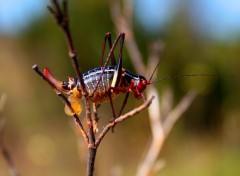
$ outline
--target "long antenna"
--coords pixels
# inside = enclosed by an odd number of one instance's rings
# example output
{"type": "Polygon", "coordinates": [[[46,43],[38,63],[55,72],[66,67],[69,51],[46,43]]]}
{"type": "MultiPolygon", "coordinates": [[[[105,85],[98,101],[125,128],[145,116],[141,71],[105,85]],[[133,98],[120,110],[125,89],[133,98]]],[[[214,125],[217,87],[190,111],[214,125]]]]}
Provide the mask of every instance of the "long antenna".
{"type": "Polygon", "coordinates": [[[151,84],[151,81],[155,72],[156,72],[157,68],[160,64],[162,59],[158,62],[158,63],[156,67],[154,69],[153,73],[152,73],[150,78],[148,82],[149,83],[151,84]]]}
{"type": "Polygon", "coordinates": [[[148,84],[152,84],[151,81],[153,77],[153,76],[155,73],[159,65],[164,61],[167,56],[166,54],[168,50],[168,48],[165,49],[161,52],[160,59],[158,63],[154,69],[153,73],[152,73],[148,82],[148,84]]]}
{"type": "Polygon", "coordinates": [[[186,77],[197,77],[195,76],[204,77],[226,77],[232,79],[239,79],[240,77],[235,75],[219,76],[219,75],[203,74],[182,74],[180,75],[174,76],[170,76],[164,77],[155,81],[150,83],[150,84],[154,84],[161,81],[175,79],[180,79],[186,77]]]}

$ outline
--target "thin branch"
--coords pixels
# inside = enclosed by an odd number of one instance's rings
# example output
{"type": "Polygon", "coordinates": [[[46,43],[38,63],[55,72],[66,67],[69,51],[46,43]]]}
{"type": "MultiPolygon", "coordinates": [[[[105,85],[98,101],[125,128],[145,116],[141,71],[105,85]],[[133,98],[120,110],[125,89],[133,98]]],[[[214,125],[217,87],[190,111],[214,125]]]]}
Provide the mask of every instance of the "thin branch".
{"type": "Polygon", "coordinates": [[[51,0],[52,4],[52,7],[48,5],[48,8],[51,13],[55,19],[58,25],[63,31],[65,35],[68,46],[69,54],[73,68],[79,81],[81,86],[81,90],[84,96],[84,100],[86,111],[87,123],[89,127],[89,139],[88,143],[89,147],[93,145],[95,143],[92,120],[91,115],[90,102],[89,98],[88,93],[85,86],[82,75],[79,69],[79,65],[77,60],[78,56],[75,50],[70,30],[69,23],[69,17],[67,7],[67,2],[68,1],[64,0],[62,4],[63,8],[61,9],[60,5],[58,4],[57,0],[51,0]]]}
{"type": "Polygon", "coordinates": [[[143,157],[139,164],[137,169],[136,176],[146,176],[150,175],[150,173],[156,161],[164,143],[164,133],[161,121],[160,112],[160,101],[159,96],[156,89],[154,87],[150,87],[147,91],[147,96],[152,96],[152,95],[156,96],[156,99],[149,108],[148,110],[151,130],[152,134],[152,139],[149,146],[148,146],[146,151],[143,155],[143,157]]]}
{"type": "Polygon", "coordinates": [[[52,14],[58,25],[63,31],[66,38],[67,44],[68,44],[69,56],[71,60],[71,62],[77,77],[81,85],[82,89],[84,95],[87,95],[87,91],[83,80],[82,75],[79,69],[78,58],[78,56],[75,50],[71,34],[69,24],[69,17],[67,7],[67,1],[65,0],[63,0],[62,6],[63,4],[63,8],[61,11],[61,8],[57,1],[58,0],[51,0],[52,4],[52,8],[51,6],[48,6],[48,8],[51,14],[52,14]]]}
{"type": "MultiPolygon", "coordinates": [[[[77,61],[78,57],[74,47],[72,38],[69,27],[69,19],[67,5],[68,7],[67,1],[65,0],[62,1],[62,6],[60,6],[57,0],[51,0],[51,6],[47,6],[51,14],[52,14],[58,25],[63,31],[67,42],[69,54],[70,59],[75,72],[79,82],[80,82],[80,87],[78,86],[79,91],[81,91],[84,96],[84,101],[86,112],[86,116],[88,128],[88,132],[86,132],[79,118],[76,114],[71,104],[66,97],[62,94],[57,85],[40,71],[37,65],[35,65],[32,67],[38,75],[47,82],[59,97],[71,111],[76,122],[79,126],[82,134],[85,141],[88,145],[88,151],[87,174],[88,176],[92,176],[94,171],[94,166],[97,149],[99,145],[103,138],[110,129],[115,126],[115,124],[119,123],[127,119],[140,112],[150,105],[154,97],[152,97],[142,105],[126,114],[119,117],[108,123],[98,137],[96,141],[95,139],[96,125],[98,120],[97,113],[97,108],[96,104],[93,104],[94,120],[92,118],[91,114],[90,101],[91,95],[88,95],[84,82],[83,77],[79,69],[79,65],[77,61]]],[[[139,72],[143,73],[144,66],[141,57],[140,52],[134,55],[135,61],[137,66],[138,64],[139,72]]],[[[120,38],[119,37],[124,37],[125,33],[120,33],[120,35],[114,43],[111,47],[111,39],[109,39],[110,52],[107,58],[114,57],[112,54],[115,47],[117,43],[120,38]]],[[[127,45],[131,48],[135,49],[135,51],[138,51],[137,46],[134,39],[130,38],[127,45]]],[[[128,34],[129,37],[133,37],[133,35],[128,34]]]]}
{"type": "Polygon", "coordinates": [[[46,81],[58,96],[68,107],[72,113],[74,118],[76,122],[79,126],[84,139],[87,144],[89,144],[89,139],[85,130],[79,118],[76,114],[72,107],[70,102],[68,100],[58,89],[48,78],[44,76],[44,75],[39,69],[37,65],[33,65],[33,67],[32,67],[36,73],[40,76],[41,76],[42,79],[46,81]]]}
{"type": "MultiPolygon", "coordinates": [[[[147,67],[145,75],[147,78],[151,78],[149,77],[152,76],[153,72],[153,70],[154,72],[156,68],[157,69],[162,60],[162,59],[161,55],[163,51],[165,46],[163,42],[160,40],[153,42],[150,47],[150,51],[147,61],[148,61],[147,63],[147,67]]],[[[155,80],[157,74],[154,74],[152,80],[155,80]]]]}
{"type": "Polygon", "coordinates": [[[0,145],[1,151],[3,155],[3,157],[5,160],[7,164],[9,172],[11,176],[20,176],[20,175],[15,165],[11,155],[10,154],[10,153],[7,148],[4,142],[4,136],[5,122],[3,118],[1,116],[2,116],[6,101],[6,96],[4,93],[2,96],[1,94],[0,100],[0,145]]]}
{"type": "Polygon", "coordinates": [[[94,171],[94,165],[97,149],[102,140],[109,130],[117,124],[124,121],[125,120],[139,113],[149,106],[151,104],[154,97],[153,95],[152,97],[148,99],[145,103],[129,112],[117,118],[112,121],[111,121],[105,126],[103,130],[98,137],[94,145],[89,147],[88,160],[88,165],[87,170],[88,176],[92,176],[94,171]]]}
{"type": "MultiPolygon", "coordinates": [[[[138,73],[139,74],[144,75],[144,74],[146,71],[143,61],[143,58],[139,50],[136,42],[134,36],[132,28],[130,24],[131,24],[131,22],[127,20],[131,20],[130,18],[126,18],[122,12],[121,13],[121,8],[120,1],[118,0],[109,0],[111,16],[114,24],[117,29],[117,31],[126,33],[126,38],[125,40],[128,52],[135,68],[135,69],[138,73]]],[[[129,5],[128,10],[125,11],[128,13],[132,13],[132,7],[130,6],[129,5]]]]}
{"type": "Polygon", "coordinates": [[[196,93],[191,91],[189,91],[173,110],[169,114],[166,118],[164,122],[163,121],[163,126],[165,134],[165,138],[168,135],[172,128],[175,123],[189,107],[192,103],[196,97],[196,93]]]}
{"type": "Polygon", "coordinates": [[[90,101],[88,96],[86,96],[84,101],[86,110],[86,115],[88,127],[88,134],[89,138],[88,149],[88,153],[87,170],[87,176],[93,176],[94,171],[95,161],[97,151],[97,147],[95,145],[95,137],[93,121],[91,116],[90,101]]]}
{"type": "Polygon", "coordinates": [[[95,144],[96,146],[97,147],[98,147],[103,138],[112,127],[121,122],[139,113],[145,109],[151,104],[153,99],[154,99],[154,96],[153,96],[146,101],[140,106],[125,114],[120,116],[120,117],[117,118],[112,121],[111,121],[106,125],[101,133],[98,137],[95,144]]]}
{"type": "Polygon", "coordinates": [[[157,160],[154,165],[151,171],[151,175],[155,176],[155,174],[156,176],[158,172],[166,166],[166,161],[163,159],[159,159],[161,160],[157,160]]]}
{"type": "Polygon", "coordinates": [[[93,121],[94,129],[94,133],[97,133],[98,131],[98,123],[99,119],[98,114],[98,109],[100,106],[101,105],[97,103],[93,103],[93,117],[94,115],[93,121]]]}
{"type": "MultiPolygon", "coordinates": [[[[160,99],[158,92],[156,88],[152,86],[146,90],[147,94],[148,97],[154,95],[156,98],[156,100],[148,110],[151,129],[153,138],[149,147],[148,150],[144,156],[145,156],[140,163],[138,168],[137,175],[139,176],[143,176],[148,175],[148,174],[153,167],[157,159],[163,145],[164,141],[164,134],[163,127],[161,122],[160,99]]],[[[162,51],[164,46],[163,46],[162,42],[158,41],[152,44],[150,52],[148,59],[148,62],[146,72],[149,70],[148,73],[144,73],[155,80],[156,75],[157,74],[153,75],[153,70],[157,69],[158,64],[160,63],[159,60],[161,52],[162,51]]]]}
{"type": "Polygon", "coordinates": [[[166,88],[165,89],[161,96],[161,100],[160,104],[161,104],[160,108],[161,116],[161,122],[162,122],[166,119],[168,115],[171,111],[173,107],[173,91],[168,87],[166,88]]]}
{"type": "MultiPolygon", "coordinates": [[[[84,135],[85,140],[87,139],[88,146],[89,150],[89,154],[87,170],[88,175],[92,175],[93,173],[95,157],[96,153],[95,144],[95,138],[93,124],[91,114],[90,101],[89,96],[84,83],[82,75],[79,69],[79,65],[77,59],[78,57],[74,47],[72,38],[69,27],[69,18],[67,8],[67,1],[63,0],[63,7],[62,11],[57,1],[58,0],[51,0],[52,4],[53,7],[49,6],[49,11],[51,12],[57,23],[63,31],[65,35],[67,41],[69,53],[69,56],[71,60],[71,62],[77,77],[79,81],[81,86],[81,90],[84,96],[84,102],[86,111],[86,115],[88,127],[88,134],[85,133],[85,131],[82,131],[84,135]]],[[[80,130],[83,130],[82,124],[81,126],[80,130]]]]}
{"type": "MultiPolygon", "coordinates": [[[[136,176],[145,176],[149,175],[153,172],[157,172],[160,167],[155,168],[156,161],[166,138],[176,121],[182,114],[189,107],[196,95],[191,93],[187,94],[182,100],[179,104],[174,110],[168,109],[161,113],[161,103],[156,88],[152,87],[146,90],[148,96],[154,95],[156,98],[152,105],[149,109],[149,116],[153,139],[144,156],[144,157],[140,163],[137,172],[136,176]],[[162,113],[167,116],[163,118],[161,115],[162,113]],[[170,115],[166,115],[167,112],[170,115]]],[[[118,32],[126,32],[126,45],[131,59],[136,71],[140,74],[147,76],[151,76],[152,72],[156,66],[159,62],[161,51],[163,51],[164,43],[160,41],[157,41],[153,43],[150,53],[148,57],[148,63],[146,68],[143,63],[143,59],[140,51],[137,45],[134,37],[134,33],[132,27],[132,22],[133,6],[132,1],[125,0],[123,3],[123,8],[121,8],[120,0],[109,0],[111,16],[114,24],[118,32]]]]}
{"type": "Polygon", "coordinates": [[[133,0],[123,0],[122,15],[123,13],[124,17],[127,21],[130,28],[132,29],[132,26],[133,22],[132,24],[133,16],[133,0]]]}
{"type": "MultiPolygon", "coordinates": [[[[137,176],[146,176],[153,172],[157,172],[156,168],[154,168],[156,162],[159,154],[166,139],[173,126],[175,123],[189,107],[196,96],[196,94],[192,92],[188,92],[185,96],[180,102],[169,114],[165,119],[167,119],[162,123],[160,116],[160,112],[159,114],[155,113],[152,113],[153,109],[157,109],[154,105],[155,101],[149,109],[149,114],[150,122],[153,138],[149,147],[144,157],[140,163],[138,168],[137,171],[137,176]]],[[[154,89],[151,89],[151,91],[147,93],[151,95],[155,94],[154,89]]],[[[157,102],[156,105],[158,104],[157,102]]],[[[160,166],[159,169],[161,168],[160,166]]]]}
{"type": "Polygon", "coordinates": [[[82,75],[79,69],[79,65],[77,60],[78,56],[75,50],[70,30],[69,23],[69,18],[67,8],[67,1],[63,0],[62,7],[63,5],[62,11],[60,6],[57,1],[58,0],[51,0],[52,4],[52,7],[48,5],[48,8],[51,13],[55,19],[58,25],[63,31],[65,35],[68,46],[69,54],[70,59],[75,72],[81,86],[81,90],[84,96],[84,102],[86,110],[86,114],[87,122],[89,128],[88,135],[89,140],[88,141],[88,147],[91,148],[95,143],[95,139],[93,127],[93,124],[91,116],[91,112],[89,96],[84,83],[82,75]]]}
{"type": "Polygon", "coordinates": [[[53,83],[46,77],[44,75],[39,69],[37,65],[34,65],[32,68],[34,69],[36,73],[42,77],[50,86],[60,98],[68,107],[72,113],[74,118],[76,122],[79,126],[83,137],[88,146],[89,151],[88,154],[89,154],[87,168],[87,175],[89,176],[93,176],[95,158],[96,154],[95,141],[95,136],[93,130],[93,125],[91,117],[90,104],[88,97],[88,95],[85,99],[86,114],[87,118],[88,127],[88,135],[86,132],[79,118],[76,114],[67,98],[63,95],[53,83]]]}

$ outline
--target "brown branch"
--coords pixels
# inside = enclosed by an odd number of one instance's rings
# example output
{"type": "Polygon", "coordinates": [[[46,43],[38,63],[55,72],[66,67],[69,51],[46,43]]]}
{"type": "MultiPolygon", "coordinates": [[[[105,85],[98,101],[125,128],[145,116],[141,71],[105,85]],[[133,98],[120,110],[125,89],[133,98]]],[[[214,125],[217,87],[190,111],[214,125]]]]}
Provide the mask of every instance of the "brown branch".
{"type": "Polygon", "coordinates": [[[52,4],[52,7],[48,5],[48,8],[51,13],[55,19],[58,25],[63,31],[68,45],[69,55],[73,67],[81,86],[81,90],[84,96],[84,101],[86,112],[87,123],[89,128],[88,135],[89,138],[88,145],[89,148],[93,147],[95,143],[95,138],[94,133],[93,124],[91,116],[90,102],[88,93],[85,86],[82,75],[79,69],[79,65],[77,60],[78,56],[75,50],[72,38],[70,31],[69,22],[69,18],[67,8],[67,1],[63,0],[62,3],[63,8],[61,9],[60,5],[58,4],[57,0],[51,0],[52,4]]]}
{"type": "MultiPolygon", "coordinates": [[[[57,23],[63,31],[65,35],[67,41],[69,53],[69,56],[71,60],[72,65],[79,81],[81,86],[81,90],[84,96],[84,102],[86,111],[86,115],[88,127],[88,134],[82,133],[86,136],[84,136],[85,139],[88,135],[88,145],[89,153],[87,171],[88,175],[92,175],[93,173],[95,157],[96,153],[95,144],[95,137],[92,118],[91,115],[90,101],[89,96],[84,83],[82,75],[79,69],[79,65],[77,59],[78,57],[74,47],[69,27],[69,18],[67,8],[67,1],[63,0],[63,5],[62,3],[63,8],[62,11],[57,1],[58,0],[51,0],[52,4],[53,7],[48,6],[48,8],[52,14],[55,19],[57,23]]],[[[79,128],[82,130],[83,128],[84,127],[79,128]]]]}
{"type": "Polygon", "coordinates": [[[89,147],[88,157],[87,168],[87,176],[93,176],[94,171],[95,161],[97,151],[97,147],[93,146],[91,147],[89,147]]]}
{"type": "Polygon", "coordinates": [[[94,131],[95,135],[98,131],[98,123],[99,119],[98,114],[98,109],[100,106],[101,105],[97,103],[93,103],[93,114],[94,118],[93,119],[94,131]]]}
{"type": "Polygon", "coordinates": [[[69,24],[69,17],[67,7],[68,5],[66,0],[63,0],[62,3],[63,8],[61,9],[60,5],[58,4],[57,0],[51,0],[52,4],[52,8],[51,6],[48,6],[48,8],[51,13],[56,21],[58,25],[63,31],[66,38],[67,44],[68,44],[69,56],[71,60],[71,62],[77,77],[81,85],[84,95],[87,95],[87,93],[84,82],[82,76],[82,75],[79,69],[79,65],[77,59],[78,61],[78,56],[75,50],[71,34],[69,24]]]}
{"type": "Polygon", "coordinates": [[[154,99],[154,96],[153,96],[150,98],[140,106],[125,114],[120,116],[120,117],[117,118],[112,121],[111,121],[106,125],[101,133],[98,137],[96,141],[96,147],[98,147],[100,143],[109,130],[117,124],[135,115],[139,113],[145,109],[151,104],[153,99],[154,99]]]}
{"type": "Polygon", "coordinates": [[[4,142],[4,136],[5,122],[3,118],[1,116],[2,116],[6,101],[6,95],[2,94],[4,95],[1,95],[0,99],[0,145],[1,151],[3,155],[3,157],[5,160],[7,164],[9,172],[11,176],[20,176],[20,175],[15,165],[11,155],[4,142]]]}
{"type": "Polygon", "coordinates": [[[88,146],[89,151],[88,154],[87,174],[89,176],[93,176],[95,158],[96,154],[95,140],[95,136],[93,130],[93,125],[91,117],[90,104],[87,95],[87,99],[85,99],[86,114],[87,118],[88,127],[88,135],[86,132],[79,118],[76,114],[67,98],[63,95],[53,83],[46,77],[44,75],[39,69],[37,65],[35,65],[31,68],[33,68],[37,74],[41,76],[41,78],[45,80],[60,98],[68,107],[72,113],[74,118],[76,122],[79,126],[83,137],[88,146]]]}
{"type": "Polygon", "coordinates": [[[37,65],[33,65],[33,67],[32,67],[36,73],[40,76],[41,76],[42,79],[46,81],[58,96],[68,107],[72,113],[76,123],[79,125],[82,135],[86,143],[89,144],[89,140],[86,132],[79,118],[76,114],[72,107],[70,102],[68,100],[58,89],[48,78],[44,76],[44,75],[39,69],[37,65]]]}
{"type": "MultiPolygon", "coordinates": [[[[58,25],[63,31],[66,38],[69,52],[69,56],[73,67],[81,86],[78,90],[83,92],[86,111],[86,116],[88,127],[88,132],[85,131],[81,122],[79,118],[76,114],[67,98],[58,89],[53,82],[46,77],[44,75],[35,64],[33,68],[51,87],[55,92],[68,107],[71,111],[76,122],[79,126],[84,139],[88,145],[88,151],[87,174],[88,176],[92,176],[94,171],[94,165],[97,149],[99,145],[103,138],[106,134],[114,125],[123,121],[142,111],[150,105],[154,97],[149,98],[144,104],[133,110],[108,123],[98,137],[96,141],[95,139],[94,126],[94,122],[97,122],[98,119],[97,114],[97,108],[98,107],[94,106],[94,112],[95,116],[94,121],[92,119],[90,105],[90,96],[87,91],[84,83],[82,75],[79,69],[79,66],[77,61],[78,57],[74,47],[69,27],[69,18],[67,8],[67,1],[65,0],[62,1],[62,8],[59,4],[56,0],[51,0],[52,6],[47,7],[55,19],[58,25]]],[[[142,61],[142,57],[140,52],[139,52],[135,41],[133,37],[132,32],[128,34],[127,43],[128,47],[135,51],[132,56],[134,58],[133,61],[138,69],[140,73],[144,73],[144,65],[142,61]]],[[[126,19],[122,22],[126,23],[125,27],[130,29],[127,31],[131,32],[130,25],[128,25],[126,19]]],[[[113,45],[110,50],[110,56],[107,58],[111,57],[111,53],[115,46],[113,45]]],[[[128,9],[131,10],[131,8],[128,9]]]]}
{"type": "Polygon", "coordinates": [[[88,134],[89,138],[88,149],[88,153],[87,170],[87,176],[93,176],[94,170],[95,160],[97,149],[95,146],[95,140],[94,127],[91,115],[90,102],[89,98],[90,97],[86,96],[84,101],[86,110],[86,115],[88,127],[88,134]]]}

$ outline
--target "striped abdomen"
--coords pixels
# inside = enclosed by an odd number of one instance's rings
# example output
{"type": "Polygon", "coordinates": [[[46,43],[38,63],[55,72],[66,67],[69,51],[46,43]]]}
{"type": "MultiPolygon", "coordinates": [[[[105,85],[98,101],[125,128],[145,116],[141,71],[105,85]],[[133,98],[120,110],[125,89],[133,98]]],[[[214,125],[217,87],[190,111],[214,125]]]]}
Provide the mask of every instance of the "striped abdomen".
{"type": "MultiPolygon", "coordinates": [[[[111,86],[112,81],[113,79],[115,68],[114,66],[109,66],[105,67],[103,75],[102,73],[103,67],[96,68],[87,72],[83,74],[83,79],[87,90],[90,96],[92,94],[96,87],[99,80],[100,79],[101,79],[95,92],[91,99],[92,102],[97,102],[99,103],[105,101],[109,99],[108,92],[108,91],[111,86]]],[[[125,91],[127,92],[128,90],[128,85],[125,81],[120,84],[120,87],[126,89],[125,91]]],[[[111,95],[112,97],[120,93],[119,91],[112,91],[111,95]]]]}

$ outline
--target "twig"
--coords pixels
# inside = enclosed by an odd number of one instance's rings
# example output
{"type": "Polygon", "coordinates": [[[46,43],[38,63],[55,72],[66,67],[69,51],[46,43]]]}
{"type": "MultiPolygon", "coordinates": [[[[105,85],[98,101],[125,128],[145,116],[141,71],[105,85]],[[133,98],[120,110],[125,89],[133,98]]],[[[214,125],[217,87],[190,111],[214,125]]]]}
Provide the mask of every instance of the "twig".
{"type": "MultiPolygon", "coordinates": [[[[88,145],[88,151],[87,174],[88,176],[92,176],[94,171],[94,166],[97,149],[99,145],[103,138],[106,134],[114,125],[123,121],[127,119],[140,112],[150,105],[152,101],[153,97],[149,98],[144,104],[126,114],[119,117],[108,123],[98,137],[95,142],[94,123],[98,122],[97,111],[97,107],[94,103],[94,116],[95,114],[94,122],[92,119],[90,105],[90,96],[87,91],[84,83],[82,75],[79,69],[79,66],[77,60],[77,54],[74,47],[69,27],[69,18],[67,8],[67,1],[65,0],[62,1],[62,8],[56,0],[51,0],[52,6],[48,6],[49,10],[55,19],[58,25],[63,31],[67,41],[70,59],[75,72],[80,83],[80,87],[77,88],[81,91],[84,96],[84,102],[86,110],[86,115],[88,127],[88,131],[87,134],[79,118],[76,114],[67,98],[65,97],[54,83],[40,71],[37,65],[34,65],[33,68],[51,87],[55,92],[67,106],[70,110],[79,126],[84,139],[88,145]]],[[[141,60],[141,56],[139,51],[138,55],[134,56],[136,64],[138,67],[140,72],[144,72],[144,66],[141,60]]],[[[129,47],[133,48],[137,46],[134,39],[132,34],[128,34],[129,39],[128,42],[129,47]]],[[[112,57],[111,54],[112,54],[116,44],[114,44],[110,49],[108,57],[112,57]]],[[[135,48],[136,52],[139,49],[135,48]]],[[[123,33],[119,35],[124,35],[123,33]]]]}
{"type": "MultiPolygon", "coordinates": [[[[112,20],[118,32],[124,31],[126,34],[126,38],[125,40],[128,52],[135,68],[135,69],[139,74],[144,75],[146,72],[145,66],[144,65],[142,56],[139,50],[135,40],[132,28],[129,21],[127,21],[125,17],[121,11],[121,8],[119,0],[109,0],[110,5],[110,9],[112,20]]],[[[132,13],[132,7],[130,2],[128,5],[128,6],[127,10],[124,12],[132,13]]],[[[127,18],[130,19],[132,18],[127,18]]]]}
{"type": "Polygon", "coordinates": [[[96,147],[98,147],[103,138],[110,129],[117,124],[135,115],[139,113],[145,109],[151,104],[153,99],[154,99],[154,96],[153,96],[150,98],[140,106],[125,114],[120,116],[120,117],[117,118],[112,121],[109,122],[108,125],[106,125],[101,133],[98,137],[96,141],[96,147]]]}
{"type": "Polygon", "coordinates": [[[73,42],[70,31],[69,22],[68,9],[67,7],[68,5],[66,0],[63,0],[62,3],[63,8],[61,9],[60,5],[58,4],[57,0],[51,0],[52,4],[52,8],[51,6],[48,6],[48,8],[51,13],[59,26],[63,31],[68,45],[69,52],[69,56],[71,60],[71,62],[77,77],[80,82],[82,89],[83,93],[86,94],[88,94],[87,93],[84,82],[83,83],[82,75],[79,69],[79,65],[77,60],[78,58],[78,56],[76,52],[74,47],[73,42]]]}
{"type": "Polygon", "coordinates": [[[178,104],[168,115],[163,123],[164,130],[165,134],[165,138],[168,135],[172,128],[175,123],[181,116],[189,107],[192,103],[193,101],[196,97],[196,93],[191,91],[189,91],[182,99],[178,104]]]}
{"type": "Polygon", "coordinates": [[[162,122],[166,119],[168,115],[171,111],[173,107],[173,91],[168,87],[166,88],[165,89],[161,96],[161,100],[160,104],[161,104],[160,108],[161,116],[161,122],[162,122]]]}
{"type": "Polygon", "coordinates": [[[94,167],[95,158],[98,146],[99,146],[102,140],[109,130],[117,124],[124,121],[129,118],[134,116],[135,115],[139,113],[145,109],[151,104],[153,99],[154,99],[154,95],[145,102],[145,103],[129,112],[117,118],[112,121],[111,121],[105,126],[103,130],[98,137],[96,141],[94,146],[90,148],[88,158],[88,176],[92,176],[93,175],[94,167]]]}
{"type": "Polygon", "coordinates": [[[160,118],[160,107],[159,109],[160,104],[160,100],[156,89],[152,87],[148,89],[147,94],[148,96],[152,95],[156,96],[156,100],[153,102],[152,106],[148,109],[150,124],[151,129],[152,133],[152,139],[150,144],[147,148],[146,153],[144,153],[143,157],[138,166],[136,176],[146,176],[150,175],[150,173],[158,157],[160,151],[164,142],[164,133],[162,125],[160,118]]]}
{"type": "Polygon", "coordinates": [[[99,119],[98,114],[98,109],[100,106],[101,105],[97,103],[93,103],[93,114],[94,118],[93,119],[94,131],[95,135],[98,131],[98,123],[99,119]]]}
{"type": "Polygon", "coordinates": [[[2,116],[6,101],[6,96],[4,93],[2,96],[1,94],[0,100],[0,146],[3,156],[3,157],[5,160],[7,164],[10,175],[15,176],[20,176],[20,175],[14,163],[9,151],[8,150],[4,142],[4,136],[5,122],[3,118],[1,116],[2,116]]]}
{"type": "Polygon", "coordinates": [[[93,176],[94,170],[95,160],[97,149],[95,146],[95,140],[94,127],[91,115],[90,103],[88,95],[85,96],[85,102],[84,100],[86,111],[86,115],[88,127],[88,135],[89,139],[88,148],[88,154],[87,171],[87,175],[89,176],[93,176]]]}
{"type": "Polygon", "coordinates": [[[36,73],[50,85],[50,86],[58,96],[68,107],[72,113],[74,118],[76,122],[79,126],[84,139],[87,144],[89,144],[89,140],[85,130],[79,118],[73,109],[70,102],[68,100],[58,89],[48,78],[44,76],[44,75],[39,69],[37,65],[36,64],[32,67],[36,73]]]}
{"type": "Polygon", "coordinates": [[[163,159],[159,159],[161,160],[157,160],[154,165],[151,171],[151,175],[156,175],[159,171],[165,167],[166,163],[167,162],[163,159]]]}
{"type": "Polygon", "coordinates": [[[81,86],[81,90],[84,96],[84,101],[86,112],[87,123],[89,128],[88,135],[89,140],[88,143],[88,147],[89,149],[93,147],[94,147],[95,142],[95,138],[94,133],[93,124],[91,116],[90,102],[89,98],[88,93],[85,86],[82,75],[79,69],[79,65],[77,60],[78,56],[75,50],[73,43],[72,37],[70,32],[69,23],[69,19],[67,7],[67,1],[65,0],[62,1],[62,10],[61,8],[57,1],[58,0],[51,0],[52,4],[52,7],[48,5],[48,8],[51,13],[55,19],[60,28],[62,29],[65,35],[67,41],[70,60],[71,58],[72,65],[79,81],[81,86]]]}
{"type": "MultiPolygon", "coordinates": [[[[168,135],[172,128],[175,123],[189,107],[196,96],[196,94],[192,92],[188,92],[185,96],[180,102],[169,114],[166,118],[165,122],[163,123],[158,119],[162,119],[156,113],[155,115],[150,113],[152,113],[152,109],[150,108],[154,108],[154,103],[149,109],[150,116],[150,121],[152,132],[153,138],[149,147],[143,159],[140,163],[138,167],[137,174],[135,175],[140,176],[145,176],[150,175],[150,174],[154,169],[155,174],[157,172],[156,168],[154,168],[155,163],[165,141],[168,135]]],[[[153,92],[150,94],[154,94],[153,92]]]]}
{"type": "MultiPolygon", "coordinates": [[[[173,110],[168,109],[162,113],[160,112],[161,108],[161,102],[157,92],[156,88],[152,87],[146,90],[148,97],[154,95],[156,98],[152,105],[149,109],[149,114],[150,124],[152,132],[152,139],[151,143],[138,167],[136,175],[139,176],[148,176],[154,171],[155,174],[158,170],[154,166],[157,160],[159,154],[166,138],[176,121],[182,114],[190,105],[196,96],[196,95],[190,92],[180,102],[178,106],[173,110]],[[164,119],[160,116],[164,113],[164,119]],[[166,113],[170,113],[167,116],[166,113]]],[[[164,47],[164,43],[160,41],[156,41],[153,45],[148,58],[148,62],[147,66],[144,65],[142,55],[135,41],[134,34],[132,27],[132,23],[133,5],[130,1],[126,0],[123,3],[123,10],[121,10],[120,0],[109,0],[111,16],[116,28],[119,32],[124,32],[127,34],[126,41],[127,47],[131,60],[136,71],[140,74],[149,76],[152,74],[147,70],[154,70],[157,63],[159,63],[160,54],[164,47]]],[[[161,167],[158,167],[159,170],[161,167]]]]}
{"type": "Polygon", "coordinates": [[[154,42],[153,42],[150,47],[150,52],[147,60],[148,60],[146,72],[145,75],[146,73],[147,78],[151,78],[149,77],[153,76],[152,79],[153,80],[155,79],[157,74],[152,75],[154,70],[158,67],[162,60],[162,59],[161,55],[163,51],[165,46],[163,42],[159,40],[154,42]]]}

